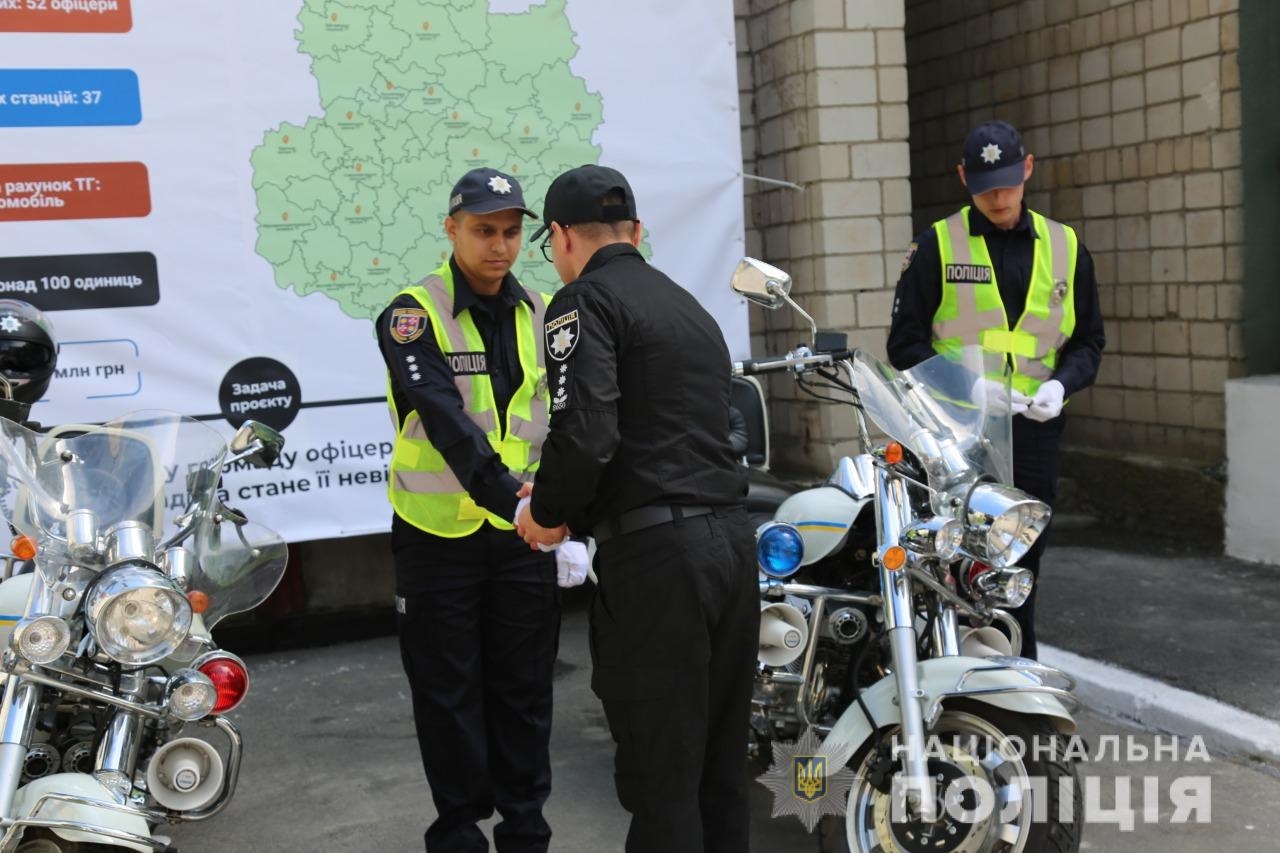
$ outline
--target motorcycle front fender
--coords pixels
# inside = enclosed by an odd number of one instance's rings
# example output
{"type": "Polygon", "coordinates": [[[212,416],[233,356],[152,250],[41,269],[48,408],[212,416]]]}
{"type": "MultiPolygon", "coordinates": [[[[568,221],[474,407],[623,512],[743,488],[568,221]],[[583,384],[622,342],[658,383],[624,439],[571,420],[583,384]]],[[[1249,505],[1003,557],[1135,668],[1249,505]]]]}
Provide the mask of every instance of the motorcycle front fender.
{"type": "MultiPolygon", "coordinates": [[[[1071,734],[1077,726],[1070,712],[1060,699],[1042,689],[1039,678],[1013,667],[1003,666],[991,659],[959,656],[925,659],[917,664],[923,712],[927,723],[932,722],[948,698],[964,698],[985,703],[1015,713],[1048,718],[1062,734],[1071,734]],[[1012,692],[992,693],[978,692],[993,689],[1008,689],[1012,692]]],[[[852,702],[823,741],[823,750],[832,766],[844,766],[875,733],[858,702],[852,702]]],[[[890,674],[860,694],[877,727],[883,728],[900,724],[901,720],[895,677],[890,674]]]]}
{"type": "MultiPolygon", "coordinates": [[[[148,838],[152,835],[148,824],[140,815],[121,811],[110,793],[92,777],[81,773],[58,773],[34,780],[17,791],[14,800],[14,812],[17,819],[30,819],[61,822],[65,824],[85,824],[148,838]],[[46,795],[65,795],[76,798],[78,803],[52,797],[41,802],[46,795]],[[91,804],[101,802],[102,808],[91,804]]],[[[69,842],[113,845],[121,849],[155,853],[152,846],[54,825],[48,828],[58,836],[69,842]]]]}

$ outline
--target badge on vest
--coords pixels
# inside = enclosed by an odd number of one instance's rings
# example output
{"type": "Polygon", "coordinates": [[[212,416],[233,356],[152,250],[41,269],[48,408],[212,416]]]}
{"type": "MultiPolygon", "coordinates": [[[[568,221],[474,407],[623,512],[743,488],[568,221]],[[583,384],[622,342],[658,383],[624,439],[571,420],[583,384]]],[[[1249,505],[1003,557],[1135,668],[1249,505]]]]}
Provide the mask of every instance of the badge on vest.
{"type": "Polygon", "coordinates": [[[488,374],[486,353],[482,352],[460,352],[447,354],[446,359],[455,376],[464,375],[479,375],[488,374]]]}
{"type": "Polygon", "coordinates": [[[557,361],[563,361],[568,358],[577,345],[579,338],[579,315],[575,309],[546,323],[544,328],[547,350],[551,357],[557,361]]]}
{"type": "Polygon", "coordinates": [[[945,279],[952,284],[972,283],[991,283],[994,279],[992,267],[970,264],[946,264],[945,269],[945,279]]]}
{"type": "Polygon", "coordinates": [[[1060,279],[1055,281],[1051,296],[1051,305],[1055,307],[1059,306],[1064,302],[1068,292],[1068,285],[1066,281],[1060,279]]]}
{"type": "Polygon", "coordinates": [[[419,338],[425,331],[429,324],[428,314],[425,310],[412,308],[394,308],[391,315],[389,331],[393,339],[400,344],[407,344],[419,338]]]}

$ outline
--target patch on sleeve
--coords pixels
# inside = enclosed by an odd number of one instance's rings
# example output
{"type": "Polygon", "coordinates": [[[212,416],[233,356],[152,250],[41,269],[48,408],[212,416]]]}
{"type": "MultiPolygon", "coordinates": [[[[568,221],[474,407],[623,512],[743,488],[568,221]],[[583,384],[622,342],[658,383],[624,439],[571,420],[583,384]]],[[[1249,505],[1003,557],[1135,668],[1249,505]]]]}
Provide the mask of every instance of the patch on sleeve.
{"type": "Polygon", "coordinates": [[[425,310],[412,308],[394,308],[391,315],[389,331],[393,340],[400,344],[407,344],[419,338],[427,329],[429,322],[429,315],[425,310]]]}
{"type": "Polygon", "coordinates": [[[550,369],[547,375],[549,388],[554,388],[550,409],[552,413],[565,409],[569,401],[568,388],[571,377],[570,364],[561,364],[550,369]]]}
{"type": "Polygon", "coordinates": [[[900,275],[905,273],[910,267],[918,248],[918,242],[912,242],[909,246],[907,252],[906,252],[901,266],[900,275]]]}
{"type": "Polygon", "coordinates": [[[545,325],[544,329],[547,351],[548,355],[555,361],[564,362],[572,353],[580,339],[580,327],[578,311],[575,309],[549,321],[545,325]]]}

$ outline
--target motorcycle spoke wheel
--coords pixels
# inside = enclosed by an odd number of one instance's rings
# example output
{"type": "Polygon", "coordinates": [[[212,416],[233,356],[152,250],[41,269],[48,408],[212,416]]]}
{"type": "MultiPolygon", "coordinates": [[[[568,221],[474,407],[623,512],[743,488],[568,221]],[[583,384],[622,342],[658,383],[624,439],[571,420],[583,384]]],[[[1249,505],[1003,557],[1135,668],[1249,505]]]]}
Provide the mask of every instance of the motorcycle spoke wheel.
{"type": "Polygon", "coordinates": [[[1046,721],[1002,712],[983,704],[954,702],[946,709],[930,733],[929,771],[939,788],[937,821],[927,824],[920,821],[894,821],[892,794],[878,790],[866,780],[873,756],[870,749],[852,764],[859,774],[844,817],[827,819],[820,829],[820,849],[826,853],[996,853],[1073,853],[1079,849],[1083,799],[1072,767],[1056,752],[1042,759],[1033,754],[1033,745],[1057,736],[1046,721]],[[1073,815],[1065,822],[1057,812],[1059,779],[1069,777],[1073,786],[1073,815]],[[955,780],[971,776],[982,795],[991,797],[979,808],[973,787],[966,783],[951,792],[961,794],[948,805],[941,796],[955,780]],[[1046,802],[1036,803],[1036,796],[1046,797],[1046,802]]]}

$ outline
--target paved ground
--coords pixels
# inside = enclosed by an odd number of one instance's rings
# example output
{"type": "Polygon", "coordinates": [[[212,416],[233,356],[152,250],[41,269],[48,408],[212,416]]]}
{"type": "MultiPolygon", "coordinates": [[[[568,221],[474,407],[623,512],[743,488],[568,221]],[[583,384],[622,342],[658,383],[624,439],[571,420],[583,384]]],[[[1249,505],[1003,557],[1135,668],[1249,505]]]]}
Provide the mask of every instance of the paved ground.
{"type": "MultiPolygon", "coordinates": [[[[254,656],[248,660],[254,681],[250,699],[236,716],[245,734],[246,760],[237,797],[225,813],[207,823],[174,828],[174,843],[185,853],[311,853],[318,850],[360,853],[421,850],[421,835],[431,813],[412,728],[409,705],[394,639],[384,638],[343,645],[254,656]]],[[[1279,849],[1280,774],[1269,768],[1216,759],[1208,762],[1160,763],[1091,762],[1083,768],[1103,806],[1115,805],[1117,782],[1129,794],[1138,819],[1133,831],[1123,832],[1113,823],[1094,823],[1086,829],[1084,850],[1136,853],[1178,853],[1209,850],[1264,851],[1279,849]],[[1176,776],[1208,776],[1213,796],[1210,824],[1173,824],[1169,788],[1176,776]],[[1160,794],[1152,823],[1143,822],[1145,776],[1157,776],[1160,794]]],[[[627,818],[612,796],[611,744],[598,703],[589,691],[584,612],[578,607],[565,614],[552,749],[556,787],[546,809],[555,833],[552,850],[574,853],[621,852],[627,818]]],[[[794,818],[769,819],[771,793],[755,784],[754,851],[814,851],[817,845],[794,818]]],[[[1151,748],[1153,736],[1085,714],[1081,726],[1089,743],[1096,745],[1104,734],[1129,735],[1151,748]]]]}
{"type": "Polygon", "coordinates": [[[1067,527],[1051,531],[1052,539],[1043,560],[1037,611],[1038,628],[1042,641],[1082,656],[1111,663],[1195,693],[1211,697],[1264,717],[1280,719],[1280,567],[1244,563],[1211,552],[1182,547],[1154,536],[1067,527]]]}

